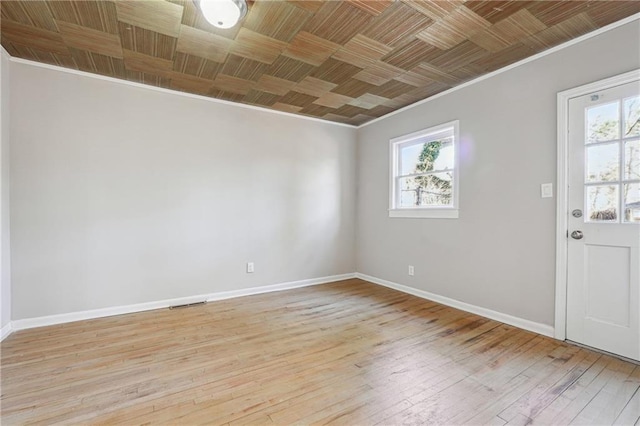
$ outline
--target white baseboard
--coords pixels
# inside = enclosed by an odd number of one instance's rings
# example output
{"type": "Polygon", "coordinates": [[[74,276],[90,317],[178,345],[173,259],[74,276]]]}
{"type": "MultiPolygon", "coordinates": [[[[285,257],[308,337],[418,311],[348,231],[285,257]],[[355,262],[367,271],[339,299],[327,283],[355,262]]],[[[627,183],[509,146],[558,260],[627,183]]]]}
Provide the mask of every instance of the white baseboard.
{"type": "Polygon", "coordinates": [[[357,278],[390,288],[422,298],[436,302],[491,319],[549,337],[554,337],[554,327],[491,310],[432,293],[378,278],[360,273],[355,273],[357,278]]]}
{"type": "MultiPolygon", "coordinates": [[[[172,306],[207,301],[216,301],[238,297],[285,290],[321,284],[348,279],[355,278],[355,273],[343,274],[283,283],[272,285],[200,295],[129,305],[113,307],[54,315],[25,319],[15,320],[8,324],[9,332],[26,329],[84,320],[165,308],[172,306]]],[[[6,325],[2,330],[4,339],[6,325]]]]}
{"type": "Polygon", "coordinates": [[[12,323],[13,322],[8,322],[7,324],[0,329],[0,342],[4,340],[7,337],[13,332],[12,323]]]}
{"type": "Polygon", "coordinates": [[[356,273],[349,273],[345,274],[324,277],[283,283],[266,286],[222,292],[214,293],[208,296],[207,301],[214,301],[246,296],[292,289],[339,281],[349,279],[356,278],[356,273]]]}
{"type": "Polygon", "coordinates": [[[554,337],[554,328],[548,325],[535,322],[477,306],[396,283],[360,273],[348,273],[311,279],[288,282],[272,285],[193,296],[122,306],[121,306],[25,319],[15,320],[2,327],[0,334],[0,342],[14,331],[76,321],[99,318],[165,308],[171,306],[206,301],[214,301],[310,286],[348,279],[357,278],[459,309],[549,337],[554,337]]]}

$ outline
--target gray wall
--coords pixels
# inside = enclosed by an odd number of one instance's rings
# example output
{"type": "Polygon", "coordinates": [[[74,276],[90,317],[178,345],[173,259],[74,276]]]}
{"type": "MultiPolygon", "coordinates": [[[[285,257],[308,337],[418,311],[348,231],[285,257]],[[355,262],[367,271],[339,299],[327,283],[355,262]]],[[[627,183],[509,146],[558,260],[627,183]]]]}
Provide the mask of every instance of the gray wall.
{"type": "Polygon", "coordinates": [[[555,219],[555,198],[540,199],[540,184],[553,181],[555,193],[556,161],[556,98],[557,92],[628,71],[640,67],[639,24],[636,21],[534,61],[364,127],[358,130],[358,149],[357,268],[359,272],[529,320],[551,325],[554,317],[555,219]],[[388,217],[388,139],[455,119],[460,119],[461,155],[460,178],[460,219],[401,219],[388,217]],[[415,277],[409,277],[407,271],[408,264],[415,265],[415,277]]]}
{"type": "Polygon", "coordinates": [[[11,231],[13,274],[13,320],[210,293],[353,272],[355,268],[355,129],[179,96],[12,62],[11,89],[11,190],[11,231]],[[255,261],[255,274],[245,273],[246,261],[255,261]]]}
{"type": "Polygon", "coordinates": [[[9,148],[10,110],[9,106],[10,92],[10,67],[9,56],[4,49],[0,48],[0,145],[0,327],[7,325],[11,320],[11,302],[10,244],[9,183],[9,165],[10,161],[9,148]]]}
{"type": "MultiPolygon", "coordinates": [[[[555,182],[556,155],[556,92],[640,67],[640,53],[633,47],[640,36],[637,21],[357,130],[168,94],[11,62],[11,227],[13,295],[13,320],[244,288],[356,271],[544,324],[553,324],[555,199],[540,199],[540,183],[555,182]],[[460,219],[388,219],[388,139],[458,118],[462,142],[460,219]],[[255,261],[256,273],[245,274],[245,261],[255,261]],[[417,267],[414,278],[406,275],[409,263],[417,267]]],[[[8,159],[8,66],[2,62],[2,325],[10,308],[7,256],[8,159]]]]}

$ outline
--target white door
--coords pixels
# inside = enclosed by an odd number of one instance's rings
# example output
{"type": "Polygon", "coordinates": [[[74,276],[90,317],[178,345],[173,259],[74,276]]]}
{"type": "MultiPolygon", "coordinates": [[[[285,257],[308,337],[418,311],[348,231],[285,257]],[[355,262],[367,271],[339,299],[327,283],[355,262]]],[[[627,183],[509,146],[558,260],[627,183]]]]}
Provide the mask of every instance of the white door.
{"type": "Polygon", "coordinates": [[[568,208],[567,339],[640,361],[640,96],[640,80],[569,100],[568,195],[568,208]]]}

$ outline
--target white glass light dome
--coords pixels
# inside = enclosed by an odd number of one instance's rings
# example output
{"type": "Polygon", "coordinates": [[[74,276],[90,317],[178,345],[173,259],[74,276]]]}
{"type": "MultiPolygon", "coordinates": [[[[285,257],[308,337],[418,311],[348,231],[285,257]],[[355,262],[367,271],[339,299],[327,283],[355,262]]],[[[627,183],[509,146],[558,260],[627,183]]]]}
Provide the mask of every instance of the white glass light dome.
{"type": "Polygon", "coordinates": [[[199,0],[199,5],[203,15],[207,21],[216,27],[224,29],[231,28],[237,24],[239,20],[243,18],[246,13],[247,9],[245,0],[199,0]]]}

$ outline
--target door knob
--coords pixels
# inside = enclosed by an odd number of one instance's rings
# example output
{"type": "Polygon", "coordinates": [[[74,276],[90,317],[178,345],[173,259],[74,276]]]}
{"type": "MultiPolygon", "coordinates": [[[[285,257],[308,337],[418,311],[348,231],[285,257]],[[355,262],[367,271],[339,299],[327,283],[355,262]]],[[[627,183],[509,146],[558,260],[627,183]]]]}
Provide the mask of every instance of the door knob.
{"type": "Polygon", "coordinates": [[[579,240],[583,238],[583,232],[578,230],[576,230],[571,233],[571,237],[574,239],[579,240]]]}

